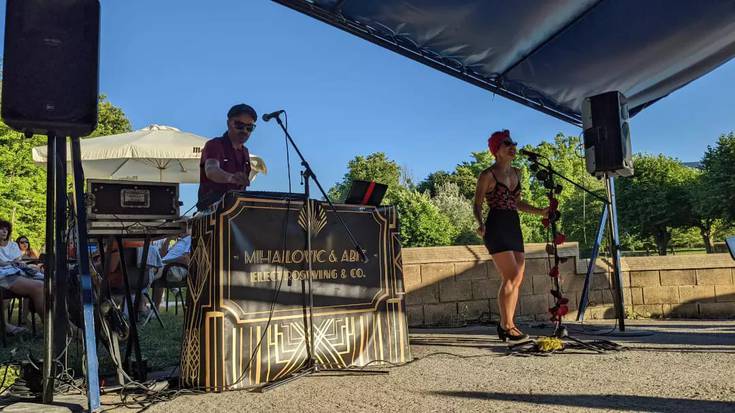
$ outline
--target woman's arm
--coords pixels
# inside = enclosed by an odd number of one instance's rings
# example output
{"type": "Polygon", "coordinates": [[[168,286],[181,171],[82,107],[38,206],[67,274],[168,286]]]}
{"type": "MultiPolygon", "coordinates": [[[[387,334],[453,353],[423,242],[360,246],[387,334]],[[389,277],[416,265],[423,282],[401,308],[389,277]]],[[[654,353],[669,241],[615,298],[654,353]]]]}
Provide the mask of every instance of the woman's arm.
{"type": "Polygon", "coordinates": [[[547,217],[548,213],[548,208],[538,208],[531,205],[522,200],[519,195],[517,199],[517,206],[520,211],[545,217],[547,217]]]}
{"type": "Polygon", "coordinates": [[[485,196],[486,192],[491,190],[495,183],[490,173],[487,170],[482,172],[478,178],[473,205],[474,216],[478,224],[477,232],[483,237],[485,229],[484,226],[484,220],[482,215],[485,196]]]}
{"type": "MultiPolygon", "coordinates": [[[[518,210],[523,212],[541,216],[547,219],[548,215],[548,208],[538,208],[529,204],[522,199],[522,193],[519,191],[516,197],[516,203],[518,210]]],[[[520,172],[519,174],[518,168],[514,168],[518,177],[520,177],[520,172]]]]}

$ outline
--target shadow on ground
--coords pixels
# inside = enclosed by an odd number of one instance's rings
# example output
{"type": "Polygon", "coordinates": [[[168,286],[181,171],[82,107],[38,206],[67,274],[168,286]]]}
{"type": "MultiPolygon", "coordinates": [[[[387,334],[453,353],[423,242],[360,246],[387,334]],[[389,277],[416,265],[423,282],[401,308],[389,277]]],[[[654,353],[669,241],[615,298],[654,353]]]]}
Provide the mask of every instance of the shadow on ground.
{"type": "MultiPolygon", "coordinates": [[[[732,320],[721,321],[715,320],[626,320],[626,332],[621,332],[614,323],[580,323],[572,322],[565,324],[571,336],[582,341],[588,341],[600,339],[609,340],[624,346],[632,351],[677,352],[695,353],[700,352],[735,353],[735,330],[732,320]]],[[[506,345],[498,340],[492,325],[472,325],[458,328],[411,328],[410,333],[411,345],[422,345],[487,349],[500,353],[508,351],[506,345]]],[[[535,322],[520,327],[532,337],[549,336],[554,333],[554,325],[548,322],[535,322]]]]}
{"type": "Polygon", "coordinates": [[[675,412],[717,412],[732,411],[733,407],[732,402],[727,402],[687,399],[666,398],[631,395],[567,395],[545,394],[527,394],[460,391],[434,391],[425,394],[439,396],[465,398],[484,400],[518,402],[533,404],[543,404],[553,406],[563,406],[583,408],[597,408],[624,411],[641,411],[662,413],[675,412]]]}

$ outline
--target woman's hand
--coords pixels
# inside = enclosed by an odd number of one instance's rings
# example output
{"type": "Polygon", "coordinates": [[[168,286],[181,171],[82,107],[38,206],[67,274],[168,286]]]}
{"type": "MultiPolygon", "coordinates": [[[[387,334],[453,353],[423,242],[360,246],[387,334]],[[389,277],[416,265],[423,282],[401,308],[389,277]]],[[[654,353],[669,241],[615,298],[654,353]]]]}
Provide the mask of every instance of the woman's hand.
{"type": "Polygon", "coordinates": [[[477,234],[481,237],[484,237],[485,233],[485,226],[486,225],[482,224],[476,229],[477,234]]]}
{"type": "Polygon", "coordinates": [[[540,214],[544,219],[548,219],[549,217],[550,206],[545,208],[541,209],[541,214],[540,214]]]}

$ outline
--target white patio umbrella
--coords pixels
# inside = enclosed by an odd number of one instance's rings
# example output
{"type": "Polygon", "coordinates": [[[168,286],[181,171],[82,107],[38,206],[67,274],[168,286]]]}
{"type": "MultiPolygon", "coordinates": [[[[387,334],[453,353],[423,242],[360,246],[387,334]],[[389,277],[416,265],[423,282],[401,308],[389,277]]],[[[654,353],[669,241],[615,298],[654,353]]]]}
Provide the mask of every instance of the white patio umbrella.
{"type": "MultiPolygon", "coordinates": [[[[208,138],[206,138],[168,126],[151,125],[142,129],[127,133],[80,140],[80,146],[85,178],[146,181],[155,182],[199,183],[199,163],[202,149],[208,138]]],[[[250,176],[251,183],[258,173],[268,173],[263,158],[250,154],[252,170],[250,176]]],[[[47,160],[47,146],[40,146],[32,149],[32,156],[35,163],[45,165],[47,160]]],[[[71,150],[67,147],[67,161],[70,169],[71,150]]]]}

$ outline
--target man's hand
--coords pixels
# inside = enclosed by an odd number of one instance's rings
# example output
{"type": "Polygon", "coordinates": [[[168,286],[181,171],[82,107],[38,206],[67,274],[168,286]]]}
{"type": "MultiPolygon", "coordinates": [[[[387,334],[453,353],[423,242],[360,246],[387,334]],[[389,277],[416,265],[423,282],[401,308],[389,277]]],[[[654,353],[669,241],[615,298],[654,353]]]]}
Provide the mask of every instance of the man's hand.
{"type": "Polygon", "coordinates": [[[236,184],[241,186],[245,186],[249,185],[249,179],[247,175],[243,172],[238,172],[233,174],[232,174],[230,179],[231,183],[236,184]]]}

